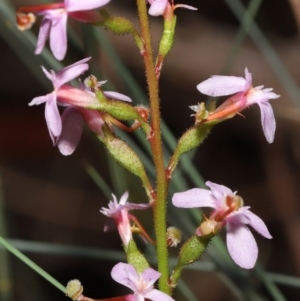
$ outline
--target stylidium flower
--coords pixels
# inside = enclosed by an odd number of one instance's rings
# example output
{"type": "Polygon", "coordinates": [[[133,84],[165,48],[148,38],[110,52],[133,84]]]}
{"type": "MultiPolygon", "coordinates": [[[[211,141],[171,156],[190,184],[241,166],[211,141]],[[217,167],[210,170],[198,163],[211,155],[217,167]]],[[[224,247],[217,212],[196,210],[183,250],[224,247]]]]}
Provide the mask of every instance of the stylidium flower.
{"type": "MultiPolygon", "coordinates": [[[[87,106],[91,106],[95,105],[97,108],[98,100],[95,94],[83,84],[81,82],[81,89],[79,89],[65,85],[57,91],[57,100],[66,103],[71,103],[74,105],[69,105],[67,109],[63,113],[61,118],[62,120],[62,132],[55,140],[55,144],[63,155],[70,155],[74,152],[78,145],[82,134],[84,121],[91,130],[98,136],[102,136],[102,127],[105,123],[102,112],[95,110],[90,110],[83,107],[87,106]]],[[[131,102],[132,101],[127,95],[112,91],[102,91],[105,97],[131,102]]],[[[100,82],[100,86],[104,84],[105,82],[100,82]]],[[[114,130],[109,123],[112,131],[114,130]]]]}
{"type": "Polygon", "coordinates": [[[174,301],[174,299],[166,294],[158,290],[153,288],[153,284],[160,278],[161,274],[153,269],[149,268],[145,270],[141,273],[138,273],[132,265],[124,263],[117,263],[113,268],[111,272],[112,278],[117,282],[131,289],[134,293],[134,298],[132,300],[138,301],[142,301],[148,299],[155,301],[174,301]]]}
{"type": "Polygon", "coordinates": [[[213,208],[214,210],[210,217],[203,222],[197,229],[196,234],[200,236],[212,233],[216,234],[225,225],[227,229],[227,247],[230,254],[235,263],[244,268],[249,269],[254,267],[258,254],[258,248],[255,240],[248,226],[250,226],[260,234],[268,239],[272,238],[264,222],[256,215],[251,212],[248,206],[243,206],[243,200],[228,188],[224,186],[207,181],[205,184],[210,188],[210,191],[205,189],[196,188],[183,192],[174,194],[172,201],[175,206],[184,208],[207,207],[213,208]]]}
{"type": "Polygon", "coordinates": [[[158,16],[162,15],[166,12],[168,5],[173,11],[177,8],[180,7],[192,10],[197,10],[197,8],[188,5],[180,4],[174,5],[174,0],[148,0],[148,1],[150,5],[149,11],[148,11],[150,15],[154,16],[158,16]]]}
{"type": "MultiPolygon", "coordinates": [[[[127,203],[128,197],[130,195],[126,191],[121,197],[118,203],[116,196],[112,193],[113,200],[108,203],[108,208],[101,208],[100,212],[110,218],[114,219],[118,229],[119,234],[124,245],[127,246],[132,238],[132,234],[130,222],[128,214],[128,210],[139,210],[148,209],[150,206],[150,204],[141,204],[127,203]]],[[[104,230],[107,231],[106,227],[104,230]]]]}
{"type": "Polygon", "coordinates": [[[197,85],[197,89],[202,93],[213,97],[224,96],[235,94],[228,99],[206,118],[201,121],[206,122],[217,120],[221,121],[232,117],[246,108],[254,104],[258,104],[261,112],[261,120],[262,126],[266,140],[270,143],[274,142],[274,137],[276,126],[276,124],[272,108],[268,101],[271,99],[279,98],[281,96],[272,92],[273,88],[267,88],[263,89],[263,86],[253,87],[252,84],[252,76],[246,68],[245,71],[245,78],[232,76],[213,76],[197,85]]]}
{"type": "Polygon", "coordinates": [[[30,106],[34,105],[38,105],[45,102],[45,116],[50,136],[54,144],[55,142],[55,137],[57,137],[61,134],[62,128],[62,124],[60,115],[58,110],[57,103],[57,97],[58,91],[65,83],[70,81],[76,78],[88,69],[88,65],[86,62],[91,58],[86,58],[69,66],[64,68],[56,73],[52,69],[49,73],[43,66],[42,69],[48,79],[53,83],[54,91],[44,96],[40,96],[33,99],[29,104],[30,106]]]}
{"type": "Polygon", "coordinates": [[[32,12],[44,16],[41,25],[38,37],[37,45],[35,50],[35,54],[40,54],[45,46],[45,43],[48,37],[50,38],[50,47],[55,58],[61,61],[65,56],[67,48],[67,30],[66,25],[68,16],[73,18],[82,22],[93,23],[99,21],[100,15],[94,10],[107,4],[111,0],[90,0],[86,1],[80,0],[65,0],[64,2],[35,6],[23,7],[18,10],[17,19],[18,27],[22,30],[29,28],[34,21],[30,18],[25,18],[28,16],[32,16],[32,12]]]}

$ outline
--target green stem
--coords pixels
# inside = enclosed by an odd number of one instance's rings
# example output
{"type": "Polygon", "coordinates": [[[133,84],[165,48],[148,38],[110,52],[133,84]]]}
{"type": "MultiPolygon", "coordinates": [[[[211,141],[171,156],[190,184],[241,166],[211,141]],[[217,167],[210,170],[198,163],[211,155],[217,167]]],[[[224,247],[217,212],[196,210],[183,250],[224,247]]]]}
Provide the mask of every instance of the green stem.
{"type": "Polygon", "coordinates": [[[35,271],[44,278],[57,288],[64,293],[65,293],[65,287],[45,271],[32,261],[29,258],[19,251],[13,246],[7,242],[4,238],[0,237],[0,244],[10,252],[17,257],[22,261],[28,266],[35,271]]]}
{"type": "Polygon", "coordinates": [[[145,51],[143,54],[149,93],[151,112],[151,122],[153,134],[150,140],[154,162],[156,170],[157,183],[156,198],[154,206],[154,220],[156,237],[157,249],[158,270],[161,274],[159,281],[159,289],[169,295],[171,291],[168,285],[168,258],[166,232],[166,208],[167,188],[168,184],[166,180],[162,146],[161,131],[160,114],[158,90],[158,82],[155,75],[152,48],[151,36],[146,4],[146,0],[137,0],[137,6],[139,15],[141,31],[141,36],[145,44],[145,51]]]}

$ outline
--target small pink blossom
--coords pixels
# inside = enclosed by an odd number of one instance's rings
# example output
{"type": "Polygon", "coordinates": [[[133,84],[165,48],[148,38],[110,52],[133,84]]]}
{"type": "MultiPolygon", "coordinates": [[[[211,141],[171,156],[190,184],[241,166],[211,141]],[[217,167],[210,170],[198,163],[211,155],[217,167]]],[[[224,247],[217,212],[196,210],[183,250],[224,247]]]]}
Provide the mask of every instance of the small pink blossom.
{"type": "Polygon", "coordinates": [[[37,7],[38,14],[44,16],[40,29],[35,53],[40,54],[44,48],[48,35],[50,39],[50,47],[55,58],[61,61],[65,56],[67,48],[67,30],[66,25],[68,16],[83,22],[93,22],[97,21],[97,13],[93,11],[89,11],[104,6],[111,0],[90,0],[86,1],[82,0],[65,0],[64,3],[60,3],[50,4],[41,8],[37,7]]]}
{"type": "MultiPolygon", "coordinates": [[[[62,132],[55,140],[55,144],[63,155],[70,155],[74,152],[78,145],[82,134],[84,121],[88,126],[96,135],[101,136],[102,134],[102,127],[105,122],[100,111],[87,109],[84,107],[96,108],[100,104],[96,96],[86,85],[81,83],[81,89],[65,85],[58,90],[57,95],[58,100],[64,103],[69,104],[67,109],[62,113],[62,132]]],[[[103,91],[104,97],[116,99],[128,102],[132,101],[128,96],[114,91],[103,91]]],[[[107,81],[99,82],[99,87],[100,87],[107,81]]],[[[113,131],[112,126],[111,129],[113,131]]]]}
{"type": "Polygon", "coordinates": [[[148,11],[150,15],[154,16],[158,16],[163,15],[166,11],[168,6],[170,6],[172,9],[173,12],[176,8],[180,7],[192,10],[197,10],[197,8],[188,5],[180,4],[174,5],[174,1],[172,0],[148,0],[148,1],[150,5],[149,11],[148,11]]]}
{"type": "Polygon", "coordinates": [[[254,238],[248,227],[249,225],[260,234],[268,239],[272,238],[264,222],[256,215],[249,210],[250,206],[243,206],[243,200],[228,188],[224,186],[207,181],[206,184],[211,190],[196,188],[183,192],[175,193],[172,199],[173,205],[184,208],[207,207],[213,208],[214,210],[210,217],[203,222],[196,231],[196,235],[200,236],[212,233],[216,234],[225,224],[227,228],[227,247],[230,254],[235,263],[244,268],[249,269],[254,267],[258,254],[258,248],[254,238]]]}
{"type": "Polygon", "coordinates": [[[122,242],[126,247],[132,238],[132,235],[130,222],[128,214],[128,210],[139,210],[148,209],[150,206],[150,204],[141,204],[127,203],[128,198],[129,194],[126,191],[121,197],[118,203],[116,196],[112,193],[113,200],[108,203],[108,208],[101,207],[100,212],[110,218],[112,218],[115,220],[122,242]]]}
{"type": "MultiPolygon", "coordinates": [[[[60,115],[57,104],[58,96],[60,90],[64,91],[64,87],[66,87],[64,84],[76,78],[88,69],[88,65],[86,62],[91,58],[86,58],[84,59],[64,68],[56,73],[52,69],[49,73],[43,66],[42,69],[48,79],[53,83],[54,91],[44,96],[40,96],[33,99],[29,104],[31,106],[40,104],[45,103],[45,116],[50,136],[54,144],[56,138],[61,134],[62,128],[62,123],[60,115]]],[[[96,100],[97,101],[96,97],[91,98],[86,92],[85,97],[86,105],[92,103],[96,100]]],[[[68,90],[68,96],[70,93],[68,90]]]]}
{"type": "Polygon", "coordinates": [[[218,120],[223,120],[232,117],[246,108],[254,104],[258,104],[261,112],[261,120],[262,126],[266,140],[271,144],[274,140],[274,136],[276,127],[276,123],[271,105],[268,103],[269,99],[275,99],[281,97],[273,92],[272,93],[273,88],[267,88],[263,89],[263,85],[253,88],[252,83],[252,76],[246,68],[245,71],[245,78],[232,76],[213,76],[197,85],[197,89],[202,93],[213,97],[224,96],[235,94],[228,99],[206,118],[202,121],[204,122],[218,120]]]}
{"type": "MultiPolygon", "coordinates": [[[[86,58],[82,60],[64,68],[56,73],[52,69],[49,73],[43,66],[42,69],[48,79],[53,83],[54,91],[46,95],[34,98],[29,104],[30,106],[45,103],[45,115],[49,133],[54,145],[59,147],[60,152],[64,155],[69,155],[73,153],[79,142],[82,133],[84,121],[96,135],[102,135],[102,127],[104,123],[101,112],[96,110],[99,108],[99,101],[95,94],[81,83],[81,89],[65,84],[76,78],[88,69],[87,61],[91,58],[86,58]],[[68,106],[61,117],[58,109],[58,105],[68,106]]],[[[133,101],[129,97],[120,93],[112,91],[103,91],[104,96],[108,98],[112,98],[129,102],[133,101]]],[[[99,87],[105,83],[100,81],[99,87]]]]}
{"type": "Polygon", "coordinates": [[[154,288],[153,289],[153,284],[160,278],[161,274],[153,269],[149,268],[145,270],[141,273],[138,273],[132,265],[124,263],[117,263],[113,268],[111,272],[112,278],[117,282],[127,287],[133,291],[134,295],[132,300],[137,301],[144,301],[145,299],[149,299],[155,301],[174,301],[174,299],[168,295],[154,288]]]}

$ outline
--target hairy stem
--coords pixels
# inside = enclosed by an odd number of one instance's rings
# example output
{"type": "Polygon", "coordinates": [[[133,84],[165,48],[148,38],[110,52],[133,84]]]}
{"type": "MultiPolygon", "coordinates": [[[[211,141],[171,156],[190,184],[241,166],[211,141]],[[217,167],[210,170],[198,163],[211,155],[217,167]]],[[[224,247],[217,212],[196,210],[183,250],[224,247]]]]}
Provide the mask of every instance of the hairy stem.
{"type": "Polygon", "coordinates": [[[158,90],[158,82],[155,74],[150,29],[146,4],[146,0],[137,0],[137,4],[140,22],[141,32],[141,36],[145,45],[145,51],[142,53],[144,61],[150,101],[151,115],[152,137],[148,140],[150,140],[154,162],[156,170],[157,187],[156,192],[156,199],[153,205],[154,211],[154,216],[157,250],[158,270],[161,274],[159,281],[159,289],[164,292],[170,294],[171,292],[168,283],[168,258],[166,232],[166,214],[167,182],[165,174],[165,169],[163,159],[163,155],[161,133],[160,112],[158,90]]]}

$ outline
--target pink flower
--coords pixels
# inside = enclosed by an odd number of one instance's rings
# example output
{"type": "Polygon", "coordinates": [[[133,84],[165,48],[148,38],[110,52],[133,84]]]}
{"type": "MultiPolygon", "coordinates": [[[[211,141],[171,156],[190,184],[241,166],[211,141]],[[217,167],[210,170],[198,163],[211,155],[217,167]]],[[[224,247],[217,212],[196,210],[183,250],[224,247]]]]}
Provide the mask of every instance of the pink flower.
{"type": "Polygon", "coordinates": [[[205,183],[211,190],[196,188],[180,193],[175,193],[172,199],[173,204],[178,207],[189,208],[200,207],[209,207],[214,208],[213,214],[200,225],[196,232],[197,236],[205,235],[211,233],[216,234],[225,224],[227,228],[227,247],[230,254],[235,263],[244,268],[249,269],[254,267],[258,254],[258,248],[254,238],[248,227],[249,225],[260,234],[268,239],[272,238],[264,222],[256,215],[251,212],[248,206],[243,206],[243,200],[228,188],[208,181],[205,183]]]}
{"type": "Polygon", "coordinates": [[[127,203],[128,198],[129,194],[126,191],[121,197],[119,203],[118,202],[116,196],[112,193],[113,200],[108,203],[108,208],[101,207],[103,208],[99,211],[108,217],[112,218],[115,220],[122,242],[126,247],[132,238],[132,235],[130,222],[128,214],[128,210],[139,210],[148,209],[150,206],[150,204],[141,204],[127,203]]]}
{"type": "MultiPolygon", "coordinates": [[[[67,90],[67,93],[70,97],[70,89],[64,84],[76,78],[88,69],[88,65],[86,62],[91,59],[89,58],[84,59],[64,68],[56,73],[52,69],[49,73],[43,66],[42,69],[48,79],[53,83],[54,91],[44,96],[37,97],[32,100],[29,104],[30,106],[45,103],[45,116],[50,136],[54,144],[56,138],[61,134],[62,128],[62,123],[60,115],[58,110],[57,101],[59,91],[64,92],[67,90]]],[[[87,93],[81,90],[81,97],[74,97],[74,94],[72,99],[80,99],[86,106],[97,103],[97,97],[91,96],[87,93]]],[[[74,91],[80,90],[78,89],[74,91]]]]}
{"type": "Polygon", "coordinates": [[[112,278],[117,282],[131,289],[134,293],[132,300],[138,301],[142,301],[146,299],[146,298],[155,301],[174,301],[174,299],[166,294],[158,290],[153,288],[153,284],[160,278],[161,274],[153,269],[149,268],[145,270],[141,273],[138,273],[132,265],[124,263],[117,263],[113,268],[111,272],[112,278]]]}
{"type": "Polygon", "coordinates": [[[214,97],[230,95],[236,93],[228,99],[205,119],[202,121],[204,122],[216,120],[222,120],[233,117],[236,114],[255,103],[259,105],[261,113],[261,120],[264,133],[266,140],[271,144],[274,140],[276,124],[272,108],[268,101],[271,99],[279,98],[281,96],[272,92],[273,88],[265,88],[264,90],[262,85],[254,88],[252,86],[252,76],[246,68],[245,71],[245,78],[232,76],[213,76],[197,85],[197,89],[202,93],[214,97]]]}
{"type": "MultiPolygon", "coordinates": [[[[102,126],[104,123],[101,113],[95,110],[99,107],[99,101],[94,93],[82,84],[80,89],[64,84],[76,78],[88,69],[88,65],[86,62],[91,58],[86,58],[82,60],[64,68],[56,73],[52,69],[50,73],[42,66],[42,70],[53,85],[54,91],[44,96],[34,98],[29,104],[30,106],[45,103],[45,115],[49,133],[54,145],[57,145],[60,151],[64,155],[69,155],[73,153],[79,142],[82,132],[84,120],[91,130],[98,135],[102,135],[102,126]],[[68,106],[61,117],[58,109],[58,105],[68,106]]],[[[108,98],[113,98],[129,102],[133,101],[128,96],[112,91],[103,91],[104,96],[108,98]]],[[[105,83],[100,82],[99,87],[105,83]]]]}
{"type": "MultiPolygon", "coordinates": [[[[95,95],[85,84],[81,84],[81,89],[79,89],[65,85],[58,90],[57,97],[59,101],[69,104],[68,108],[63,113],[61,118],[62,120],[62,131],[60,135],[56,137],[55,144],[63,155],[70,155],[74,152],[78,145],[82,134],[84,121],[88,126],[96,135],[101,136],[102,134],[102,127],[105,122],[102,117],[102,112],[95,110],[90,110],[83,107],[96,107],[99,103],[95,95]]],[[[127,95],[112,91],[102,91],[105,97],[131,102],[132,101],[127,95]]],[[[100,87],[107,81],[99,82],[99,87],[100,87]]]]}
{"type": "Polygon", "coordinates": [[[150,5],[149,11],[148,11],[150,15],[155,16],[165,15],[164,14],[168,6],[168,5],[172,8],[173,12],[176,8],[180,7],[192,10],[197,10],[197,8],[187,5],[180,4],[174,5],[173,0],[148,0],[148,1],[150,5]]]}
{"type": "Polygon", "coordinates": [[[97,13],[89,10],[92,10],[101,7],[107,4],[111,0],[90,0],[86,1],[82,0],[65,0],[64,3],[56,3],[40,7],[42,8],[36,7],[37,13],[44,16],[41,24],[35,53],[40,54],[44,48],[48,35],[50,39],[50,47],[55,58],[61,61],[65,56],[67,48],[67,34],[66,25],[68,16],[83,22],[97,22],[97,13]]]}

